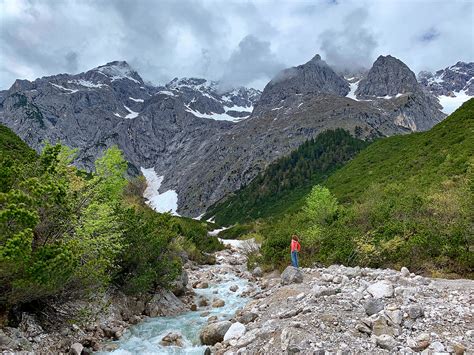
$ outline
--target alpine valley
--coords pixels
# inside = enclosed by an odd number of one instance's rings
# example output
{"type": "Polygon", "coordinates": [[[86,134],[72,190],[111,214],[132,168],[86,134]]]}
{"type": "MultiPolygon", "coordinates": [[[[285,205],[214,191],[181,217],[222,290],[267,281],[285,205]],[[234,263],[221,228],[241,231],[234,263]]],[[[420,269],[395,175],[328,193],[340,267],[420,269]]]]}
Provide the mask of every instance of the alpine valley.
{"type": "Polygon", "coordinates": [[[8,90],[0,91],[0,122],[10,128],[33,149],[40,152],[45,142],[58,143],[78,149],[74,165],[89,171],[94,170],[94,162],[106,148],[116,145],[123,151],[130,175],[145,174],[150,189],[144,194],[155,209],[162,212],[170,210],[175,214],[192,217],[201,216],[210,207],[248,184],[271,163],[295,150],[305,142],[326,130],[341,128],[348,131],[354,138],[365,140],[429,130],[474,94],[474,63],[459,63],[434,73],[421,72],[418,77],[400,60],[389,55],[379,57],[368,71],[344,76],[331,68],[319,55],[315,56],[305,64],[283,70],[270,81],[262,91],[250,88],[224,88],[220,83],[199,78],[177,78],[163,86],[153,86],[145,82],[136,71],[123,61],[111,62],[77,75],[59,74],[30,81],[17,79],[8,90]]]}

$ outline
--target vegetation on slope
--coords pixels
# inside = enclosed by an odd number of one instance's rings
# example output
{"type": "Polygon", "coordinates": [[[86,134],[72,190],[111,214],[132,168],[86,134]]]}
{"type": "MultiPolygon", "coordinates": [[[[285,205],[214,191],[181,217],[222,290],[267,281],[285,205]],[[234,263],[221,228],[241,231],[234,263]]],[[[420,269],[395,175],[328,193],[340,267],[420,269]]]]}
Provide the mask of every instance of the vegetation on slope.
{"type": "Polygon", "coordinates": [[[406,265],[414,271],[471,276],[474,265],[473,215],[474,207],[474,170],[474,99],[471,99],[448,118],[427,132],[387,138],[375,142],[327,179],[323,186],[315,186],[307,197],[303,208],[265,221],[257,230],[265,239],[262,249],[263,259],[266,266],[278,267],[289,264],[289,236],[296,232],[302,238],[302,262],[307,265],[316,262],[327,264],[338,263],[376,267],[399,267],[406,265]]]}
{"type": "Polygon", "coordinates": [[[167,287],[181,271],[183,251],[198,261],[207,261],[202,251],[212,251],[223,247],[215,237],[208,237],[206,223],[156,213],[144,204],[142,197],[144,186],[143,178],[127,182],[125,175],[127,164],[118,148],[110,148],[96,162],[96,172],[92,174],[83,174],[70,164],[74,155],[73,151],[65,147],[46,145],[39,157],[8,129],[0,126],[0,174],[2,185],[0,193],[0,311],[5,311],[14,306],[43,300],[51,296],[78,296],[113,285],[130,294],[151,291],[158,287],[167,287]]]}
{"type": "Polygon", "coordinates": [[[323,181],[330,174],[349,160],[370,143],[353,137],[346,131],[342,129],[324,131],[314,139],[308,140],[288,156],[279,159],[270,165],[248,185],[238,191],[232,196],[210,208],[203,219],[214,217],[217,224],[228,225],[238,222],[243,222],[279,214],[289,210],[301,207],[302,198],[310,192],[312,186],[323,181]]]}

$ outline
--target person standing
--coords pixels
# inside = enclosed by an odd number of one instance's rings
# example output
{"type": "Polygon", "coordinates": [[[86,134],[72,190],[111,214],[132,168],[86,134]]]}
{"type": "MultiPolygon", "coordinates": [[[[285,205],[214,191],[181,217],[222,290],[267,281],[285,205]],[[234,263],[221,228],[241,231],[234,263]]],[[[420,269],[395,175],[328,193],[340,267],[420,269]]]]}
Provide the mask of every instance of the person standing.
{"type": "Polygon", "coordinates": [[[299,267],[298,262],[298,254],[301,248],[298,237],[296,235],[292,235],[291,246],[291,256],[292,266],[297,268],[299,267]]]}

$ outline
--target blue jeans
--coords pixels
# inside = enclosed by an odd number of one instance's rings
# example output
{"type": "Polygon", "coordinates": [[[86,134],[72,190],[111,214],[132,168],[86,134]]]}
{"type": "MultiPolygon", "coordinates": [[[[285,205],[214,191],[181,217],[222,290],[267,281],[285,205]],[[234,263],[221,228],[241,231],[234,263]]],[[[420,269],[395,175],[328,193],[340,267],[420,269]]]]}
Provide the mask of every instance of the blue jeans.
{"type": "Polygon", "coordinates": [[[292,266],[294,266],[294,267],[298,268],[299,264],[298,266],[298,253],[297,251],[293,251],[292,253],[291,251],[291,256],[292,266]]]}

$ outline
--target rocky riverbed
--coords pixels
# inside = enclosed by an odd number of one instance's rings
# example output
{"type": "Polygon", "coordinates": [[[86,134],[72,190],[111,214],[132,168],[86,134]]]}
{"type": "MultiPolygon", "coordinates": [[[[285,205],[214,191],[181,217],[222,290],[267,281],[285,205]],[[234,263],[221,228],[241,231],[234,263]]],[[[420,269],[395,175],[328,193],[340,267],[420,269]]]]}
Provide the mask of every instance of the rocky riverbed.
{"type": "MultiPolygon", "coordinates": [[[[246,270],[245,242],[228,242],[230,248],[216,253],[216,265],[199,266],[189,262],[175,292],[179,297],[164,291],[147,301],[118,298],[108,299],[108,318],[103,316],[87,326],[70,325],[66,330],[46,334],[38,329],[34,319],[26,317],[22,321],[27,330],[39,332],[28,337],[23,328],[3,330],[0,334],[0,343],[3,347],[6,341],[22,341],[30,344],[29,350],[58,352],[87,353],[94,351],[128,354],[148,353],[195,354],[347,354],[357,353],[364,354],[414,353],[429,354],[468,354],[474,352],[474,281],[431,279],[416,275],[404,268],[400,271],[338,266],[296,269],[289,267],[281,275],[277,272],[263,274],[259,268],[250,272],[246,270]]],[[[10,350],[21,350],[17,347],[10,350]]]]}
{"type": "Polygon", "coordinates": [[[385,269],[354,268],[334,265],[328,268],[308,268],[297,270],[289,266],[281,276],[276,273],[265,275],[255,283],[262,289],[249,294],[252,299],[231,321],[243,323],[244,327],[234,338],[215,344],[211,350],[217,354],[275,354],[279,353],[322,354],[387,354],[391,353],[452,354],[474,353],[474,280],[446,280],[425,278],[411,273],[405,268],[400,271],[385,269]]]}

